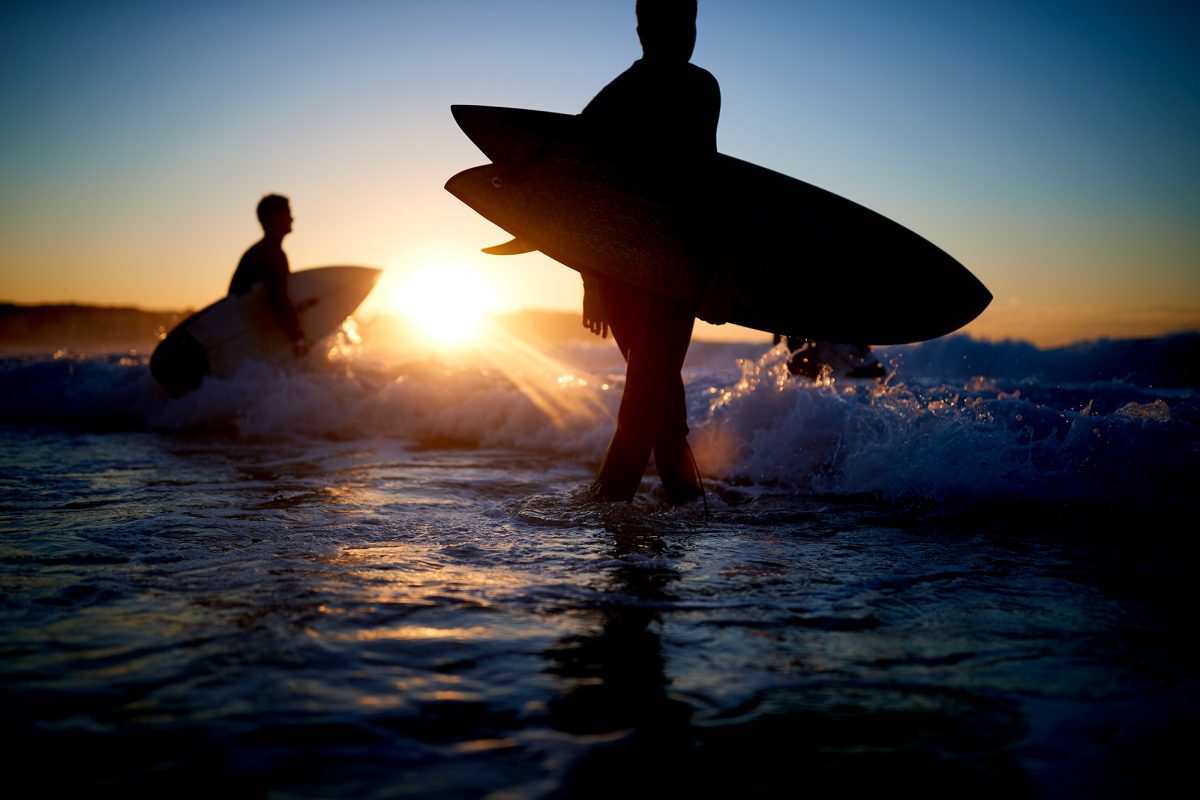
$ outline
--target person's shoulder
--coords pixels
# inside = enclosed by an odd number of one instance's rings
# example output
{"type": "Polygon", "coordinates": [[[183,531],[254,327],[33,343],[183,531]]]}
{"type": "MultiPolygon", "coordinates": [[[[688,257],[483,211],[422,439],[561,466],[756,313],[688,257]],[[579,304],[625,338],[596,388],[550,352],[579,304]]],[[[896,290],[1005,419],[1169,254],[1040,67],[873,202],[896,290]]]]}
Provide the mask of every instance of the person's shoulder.
{"type": "Polygon", "coordinates": [[[638,73],[639,60],[617,76],[607,84],[598,92],[581,112],[584,116],[593,117],[607,113],[622,102],[622,98],[626,97],[639,84],[638,73]]]}
{"type": "Polygon", "coordinates": [[[241,260],[244,261],[258,257],[263,252],[265,245],[265,240],[260,239],[248,247],[244,252],[241,260]]]}
{"type": "Polygon", "coordinates": [[[632,64],[626,69],[620,73],[604,87],[604,90],[617,90],[633,84],[639,84],[645,79],[644,72],[643,62],[640,58],[632,64]]]}
{"type": "Polygon", "coordinates": [[[708,89],[719,92],[719,84],[716,78],[707,70],[690,62],[687,64],[689,79],[699,84],[703,84],[708,89]]]}

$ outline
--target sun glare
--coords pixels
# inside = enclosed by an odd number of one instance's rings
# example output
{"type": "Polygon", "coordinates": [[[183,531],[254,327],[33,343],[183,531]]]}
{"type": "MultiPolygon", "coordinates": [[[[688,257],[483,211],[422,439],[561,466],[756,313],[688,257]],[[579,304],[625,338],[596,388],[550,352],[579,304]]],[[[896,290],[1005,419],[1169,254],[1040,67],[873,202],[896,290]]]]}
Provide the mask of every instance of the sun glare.
{"type": "Polygon", "coordinates": [[[455,346],[469,343],[480,331],[492,302],[492,293],[486,280],[474,271],[459,266],[440,266],[426,268],[410,274],[400,282],[393,294],[395,307],[412,320],[423,335],[432,345],[455,346]]]}

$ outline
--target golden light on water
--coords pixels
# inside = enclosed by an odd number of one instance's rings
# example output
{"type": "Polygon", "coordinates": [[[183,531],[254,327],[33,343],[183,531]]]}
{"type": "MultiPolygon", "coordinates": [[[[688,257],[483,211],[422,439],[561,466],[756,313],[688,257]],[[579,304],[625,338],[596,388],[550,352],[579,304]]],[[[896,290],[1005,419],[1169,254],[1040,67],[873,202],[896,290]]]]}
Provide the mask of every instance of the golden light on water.
{"type": "Polygon", "coordinates": [[[419,351],[425,348],[438,351],[438,358],[449,358],[448,364],[466,358],[468,363],[501,373],[557,428],[565,430],[583,421],[589,424],[612,415],[603,396],[610,388],[609,384],[563,362],[542,348],[523,339],[493,321],[490,315],[501,305],[497,288],[487,274],[461,265],[444,263],[410,271],[395,278],[382,290],[380,300],[387,310],[403,317],[411,323],[420,340],[405,344],[419,351]]]}
{"type": "Polygon", "coordinates": [[[480,626],[453,628],[440,628],[436,627],[404,625],[390,628],[362,629],[351,633],[339,634],[335,638],[359,641],[394,640],[416,640],[425,641],[433,639],[447,639],[459,641],[485,638],[491,634],[491,629],[480,626]]]}
{"type": "Polygon", "coordinates": [[[491,338],[483,344],[482,351],[488,359],[546,418],[555,427],[566,431],[570,426],[570,420],[586,420],[589,425],[600,419],[612,416],[598,392],[608,391],[608,385],[580,374],[556,358],[504,331],[496,330],[491,338]],[[554,375],[552,385],[546,378],[554,375]]]}

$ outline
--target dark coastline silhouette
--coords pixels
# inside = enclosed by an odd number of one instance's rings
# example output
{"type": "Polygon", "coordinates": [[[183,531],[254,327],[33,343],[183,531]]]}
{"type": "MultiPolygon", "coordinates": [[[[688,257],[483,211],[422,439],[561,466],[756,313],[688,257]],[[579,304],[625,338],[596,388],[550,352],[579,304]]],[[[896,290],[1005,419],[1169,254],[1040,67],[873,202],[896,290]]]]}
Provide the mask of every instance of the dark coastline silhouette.
{"type": "Polygon", "coordinates": [[[71,303],[30,305],[0,302],[0,352],[28,353],[64,350],[105,353],[152,350],[162,335],[190,312],[146,310],[134,307],[106,307],[71,303]]]}

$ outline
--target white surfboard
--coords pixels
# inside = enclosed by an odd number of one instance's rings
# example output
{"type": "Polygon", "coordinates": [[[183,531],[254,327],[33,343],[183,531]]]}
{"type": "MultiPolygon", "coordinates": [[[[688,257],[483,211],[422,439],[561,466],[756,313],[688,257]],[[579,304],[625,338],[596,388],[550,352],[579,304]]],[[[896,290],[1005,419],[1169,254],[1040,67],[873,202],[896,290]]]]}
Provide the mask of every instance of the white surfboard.
{"type": "MultiPolygon", "coordinates": [[[[198,386],[204,375],[227,376],[249,361],[276,361],[292,356],[292,345],[269,305],[264,284],[260,283],[245,295],[225,297],[184,320],[159,345],[151,359],[151,370],[157,380],[176,396],[198,386]]],[[[292,272],[288,279],[288,293],[305,336],[314,343],[335,332],[370,292],[381,273],[380,269],[352,266],[331,266],[292,272]]]]}

